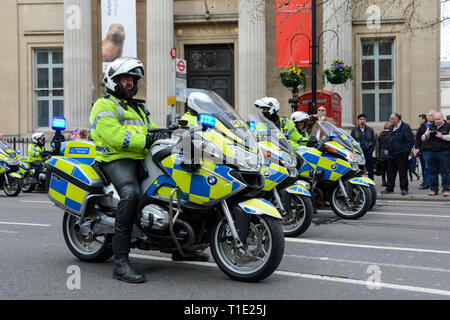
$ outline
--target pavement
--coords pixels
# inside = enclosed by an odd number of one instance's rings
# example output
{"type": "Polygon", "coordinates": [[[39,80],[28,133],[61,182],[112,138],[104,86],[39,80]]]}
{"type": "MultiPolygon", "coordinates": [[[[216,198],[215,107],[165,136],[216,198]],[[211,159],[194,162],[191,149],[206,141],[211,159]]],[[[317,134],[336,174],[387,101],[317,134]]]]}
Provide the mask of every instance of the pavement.
{"type": "MultiPolygon", "coordinates": [[[[377,194],[377,199],[392,200],[403,200],[426,201],[440,201],[438,202],[447,201],[450,203],[450,197],[444,197],[442,194],[442,189],[441,184],[439,189],[438,195],[434,196],[429,196],[430,189],[422,190],[419,189],[422,179],[421,175],[419,175],[420,179],[418,180],[413,174],[413,180],[411,180],[408,173],[408,195],[401,195],[401,193],[398,174],[396,180],[393,194],[381,194],[381,190],[382,192],[386,188],[381,186],[382,181],[381,176],[375,176],[374,180],[376,184],[377,194]]],[[[441,183],[441,180],[439,176],[439,182],[441,183]]]]}

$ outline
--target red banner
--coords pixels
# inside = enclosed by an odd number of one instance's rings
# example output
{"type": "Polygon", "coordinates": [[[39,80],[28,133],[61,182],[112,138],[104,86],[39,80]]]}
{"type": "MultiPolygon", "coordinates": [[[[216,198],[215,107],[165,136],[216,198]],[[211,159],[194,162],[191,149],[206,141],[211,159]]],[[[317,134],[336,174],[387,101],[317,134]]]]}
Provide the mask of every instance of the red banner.
{"type": "Polygon", "coordinates": [[[311,0],[276,0],[276,40],[277,62],[277,67],[279,68],[292,66],[294,63],[302,67],[309,67],[311,54],[310,46],[311,32],[311,0]]]}

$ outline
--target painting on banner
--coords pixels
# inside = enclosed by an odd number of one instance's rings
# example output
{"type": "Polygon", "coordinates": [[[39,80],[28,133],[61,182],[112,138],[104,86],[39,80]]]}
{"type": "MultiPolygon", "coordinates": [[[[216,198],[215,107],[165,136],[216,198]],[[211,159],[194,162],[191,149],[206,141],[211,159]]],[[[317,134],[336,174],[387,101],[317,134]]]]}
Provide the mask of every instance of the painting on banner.
{"type": "Polygon", "coordinates": [[[311,53],[309,39],[311,39],[311,0],[276,0],[276,48],[277,68],[291,67],[294,63],[301,67],[310,67],[311,53]]]}
{"type": "Polygon", "coordinates": [[[101,44],[102,48],[102,52],[103,72],[104,72],[109,64],[117,58],[122,56],[137,57],[136,24],[136,4],[135,0],[101,0],[102,22],[102,40],[101,44]]]}

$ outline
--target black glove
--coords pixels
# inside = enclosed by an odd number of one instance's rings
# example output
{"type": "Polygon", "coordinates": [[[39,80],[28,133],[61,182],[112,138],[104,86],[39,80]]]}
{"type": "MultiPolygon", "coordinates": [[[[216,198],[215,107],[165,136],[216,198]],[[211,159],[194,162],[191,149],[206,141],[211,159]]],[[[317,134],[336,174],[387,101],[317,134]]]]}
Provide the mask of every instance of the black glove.
{"type": "Polygon", "coordinates": [[[146,141],[145,148],[150,148],[153,143],[154,142],[160,139],[164,139],[168,137],[168,133],[166,132],[152,132],[154,133],[147,134],[146,137],[146,141]]]}

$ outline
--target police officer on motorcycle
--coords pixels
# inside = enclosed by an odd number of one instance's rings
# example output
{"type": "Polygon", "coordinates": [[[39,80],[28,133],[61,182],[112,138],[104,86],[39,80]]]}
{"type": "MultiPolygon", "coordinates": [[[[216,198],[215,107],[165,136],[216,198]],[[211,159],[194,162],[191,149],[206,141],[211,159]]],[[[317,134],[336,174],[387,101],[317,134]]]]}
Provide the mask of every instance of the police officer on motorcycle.
{"type": "Polygon", "coordinates": [[[39,175],[43,166],[43,163],[48,155],[50,155],[50,151],[46,149],[45,144],[45,138],[44,133],[38,132],[33,134],[31,139],[32,143],[28,147],[28,154],[30,159],[30,163],[35,169],[34,175],[33,177],[34,183],[39,184],[39,175]]]}
{"type": "MultiPolygon", "coordinates": [[[[149,129],[158,127],[150,118],[143,100],[133,99],[138,90],[138,80],[144,76],[144,66],[140,60],[129,57],[120,57],[112,62],[105,71],[103,80],[107,95],[98,99],[93,106],[89,118],[92,128],[91,134],[96,146],[95,163],[109,179],[119,194],[120,200],[116,214],[115,225],[115,233],[112,243],[115,267],[113,273],[113,278],[130,283],[138,283],[146,281],[144,275],[133,268],[129,261],[129,255],[131,243],[131,234],[137,212],[139,192],[139,182],[146,178],[147,173],[142,163],[152,143],[161,138],[165,137],[165,133],[149,133],[149,129]]],[[[175,261],[177,256],[171,256],[175,261]]]]}
{"type": "Polygon", "coordinates": [[[283,116],[278,115],[277,113],[280,109],[280,105],[277,99],[272,97],[263,97],[256,100],[255,103],[255,107],[262,109],[262,112],[265,117],[274,123],[277,128],[279,128],[291,145],[294,151],[304,139],[296,129],[294,125],[291,120],[283,116]]]}
{"type": "Polygon", "coordinates": [[[299,145],[304,146],[306,146],[308,139],[309,139],[309,135],[306,129],[306,124],[310,119],[309,115],[305,112],[301,111],[295,111],[291,116],[291,120],[295,125],[297,130],[300,134],[302,137],[299,143],[299,145]]]}

